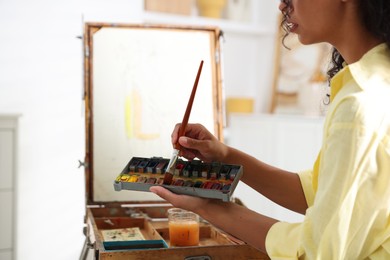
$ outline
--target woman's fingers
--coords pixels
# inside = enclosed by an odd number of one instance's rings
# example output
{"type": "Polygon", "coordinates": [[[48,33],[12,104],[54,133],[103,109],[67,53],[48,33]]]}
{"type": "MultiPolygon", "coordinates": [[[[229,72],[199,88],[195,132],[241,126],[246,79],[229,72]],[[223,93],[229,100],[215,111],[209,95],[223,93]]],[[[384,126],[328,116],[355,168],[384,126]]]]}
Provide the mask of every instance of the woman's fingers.
{"type": "Polygon", "coordinates": [[[186,195],[179,195],[174,193],[163,187],[159,186],[152,186],[151,188],[150,186],[150,191],[154,193],[170,203],[174,206],[177,207],[192,211],[195,211],[198,206],[202,205],[203,202],[204,204],[204,200],[200,198],[192,196],[186,195]]]}

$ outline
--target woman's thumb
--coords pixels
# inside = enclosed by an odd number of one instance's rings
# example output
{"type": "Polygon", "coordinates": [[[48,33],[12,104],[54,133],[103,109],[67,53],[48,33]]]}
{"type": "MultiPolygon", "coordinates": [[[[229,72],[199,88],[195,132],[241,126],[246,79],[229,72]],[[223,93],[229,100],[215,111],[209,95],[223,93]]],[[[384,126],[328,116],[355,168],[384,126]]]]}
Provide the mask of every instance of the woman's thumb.
{"type": "Polygon", "coordinates": [[[179,138],[179,144],[184,147],[190,149],[195,149],[199,146],[200,140],[198,140],[183,136],[179,138]]]}

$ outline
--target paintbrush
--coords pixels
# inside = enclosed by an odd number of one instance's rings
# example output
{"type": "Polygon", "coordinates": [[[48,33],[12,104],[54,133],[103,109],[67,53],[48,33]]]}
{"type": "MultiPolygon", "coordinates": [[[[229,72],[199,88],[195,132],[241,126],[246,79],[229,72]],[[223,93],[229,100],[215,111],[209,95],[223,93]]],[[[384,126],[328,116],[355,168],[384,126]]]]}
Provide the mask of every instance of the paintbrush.
{"type": "Polygon", "coordinates": [[[177,142],[174,145],[172,156],[169,162],[165,172],[164,179],[163,183],[169,185],[171,184],[175,170],[178,157],[181,148],[179,142],[178,144],[178,139],[185,134],[186,126],[187,126],[193,103],[199,80],[203,65],[203,59],[200,64],[194,84],[189,100],[187,106],[182,122],[182,123],[179,129],[177,142]]]}

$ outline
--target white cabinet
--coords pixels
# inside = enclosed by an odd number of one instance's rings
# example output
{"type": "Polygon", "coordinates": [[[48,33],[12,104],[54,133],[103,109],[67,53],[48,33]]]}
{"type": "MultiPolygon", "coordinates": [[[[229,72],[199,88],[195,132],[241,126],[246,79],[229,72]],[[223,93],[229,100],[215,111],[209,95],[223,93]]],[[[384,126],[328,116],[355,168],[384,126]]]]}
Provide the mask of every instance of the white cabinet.
{"type": "Polygon", "coordinates": [[[12,116],[0,115],[0,260],[7,260],[16,259],[15,254],[15,235],[16,225],[15,221],[16,205],[15,193],[16,175],[16,149],[17,127],[17,116],[12,116]]]}
{"type": "MultiPolygon", "coordinates": [[[[322,130],[324,119],[323,117],[311,117],[287,115],[240,115],[236,114],[230,116],[226,142],[230,145],[243,151],[251,155],[268,164],[290,171],[299,171],[311,169],[313,165],[321,146],[322,140],[322,130]]],[[[260,213],[266,214],[271,217],[286,221],[298,221],[302,219],[302,216],[281,207],[270,201],[243,183],[240,183],[236,190],[234,195],[242,200],[246,206],[260,213]]]]}

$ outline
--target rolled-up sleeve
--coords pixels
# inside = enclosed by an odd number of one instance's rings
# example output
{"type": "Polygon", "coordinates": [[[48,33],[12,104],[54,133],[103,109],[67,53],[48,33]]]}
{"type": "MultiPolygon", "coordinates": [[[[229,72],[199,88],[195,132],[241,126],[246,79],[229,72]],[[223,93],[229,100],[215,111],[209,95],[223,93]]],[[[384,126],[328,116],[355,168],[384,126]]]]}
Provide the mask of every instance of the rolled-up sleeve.
{"type": "Polygon", "coordinates": [[[307,204],[309,207],[314,204],[315,193],[313,188],[312,175],[312,170],[307,170],[309,171],[304,171],[299,173],[298,176],[299,176],[302,187],[305,197],[307,204]]]}
{"type": "Polygon", "coordinates": [[[301,232],[301,223],[294,223],[278,222],[272,226],[267,235],[266,240],[266,248],[268,256],[272,259],[298,259],[302,254],[299,249],[300,238],[301,232]]]}

